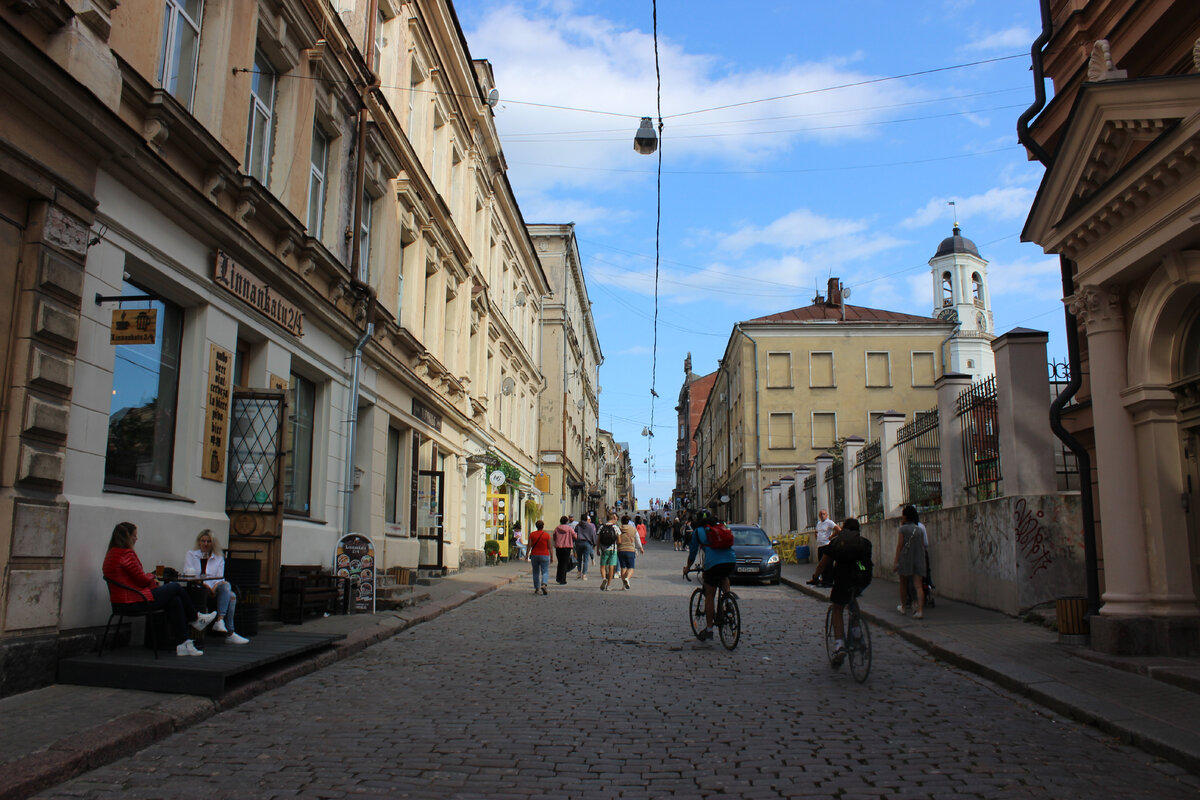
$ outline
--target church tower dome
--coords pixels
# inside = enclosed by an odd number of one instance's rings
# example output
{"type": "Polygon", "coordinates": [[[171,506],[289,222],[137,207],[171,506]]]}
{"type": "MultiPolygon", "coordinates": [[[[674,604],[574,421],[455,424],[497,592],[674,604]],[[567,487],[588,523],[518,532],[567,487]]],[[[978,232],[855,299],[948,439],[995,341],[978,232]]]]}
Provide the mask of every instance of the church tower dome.
{"type": "Polygon", "coordinates": [[[991,347],[994,331],[987,272],[987,261],[981,256],[975,243],[962,235],[961,229],[956,221],[950,236],[942,240],[929,262],[933,284],[934,317],[957,323],[958,327],[947,343],[944,357],[946,371],[969,374],[976,380],[994,374],[994,357],[991,347]]]}

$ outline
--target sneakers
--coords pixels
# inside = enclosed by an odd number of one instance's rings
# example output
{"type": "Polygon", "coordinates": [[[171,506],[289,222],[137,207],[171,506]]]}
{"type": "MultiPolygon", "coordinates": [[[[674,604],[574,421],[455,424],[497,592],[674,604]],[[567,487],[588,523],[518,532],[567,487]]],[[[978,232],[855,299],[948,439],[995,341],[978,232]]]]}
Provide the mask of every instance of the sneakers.
{"type": "Polygon", "coordinates": [[[622,577],[622,581],[624,589],[627,590],[631,588],[630,585],[630,581],[626,578],[622,577]]]}
{"type": "Polygon", "coordinates": [[[197,619],[190,623],[193,628],[198,631],[203,631],[216,618],[217,614],[216,612],[210,612],[198,615],[197,619]]]}
{"type": "Polygon", "coordinates": [[[896,607],[897,612],[902,616],[907,614],[907,609],[905,605],[901,604],[896,607]]]}
{"type": "Polygon", "coordinates": [[[831,665],[834,669],[840,667],[846,658],[847,652],[844,644],[838,644],[831,658],[831,665]]]}
{"type": "Polygon", "coordinates": [[[548,595],[548,591],[545,585],[544,587],[544,584],[541,588],[541,593],[544,595],[548,595]]]}
{"type": "Polygon", "coordinates": [[[226,640],[227,641],[234,644],[245,644],[249,643],[249,639],[241,636],[235,632],[230,632],[226,640]]]}
{"type": "Polygon", "coordinates": [[[697,634],[697,638],[701,641],[705,641],[712,640],[714,635],[711,628],[706,628],[697,634]]]}
{"type": "Polygon", "coordinates": [[[191,640],[186,640],[177,646],[176,651],[177,656],[202,656],[203,652],[197,648],[191,640]]]}
{"type": "Polygon", "coordinates": [[[915,611],[912,615],[913,620],[914,619],[919,619],[917,620],[923,619],[923,612],[919,611],[915,611]]]}
{"type": "Polygon", "coordinates": [[[223,619],[217,619],[213,626],[212,631],[219,633],[226,633],[230,631],[228,631],[223,619]]]}

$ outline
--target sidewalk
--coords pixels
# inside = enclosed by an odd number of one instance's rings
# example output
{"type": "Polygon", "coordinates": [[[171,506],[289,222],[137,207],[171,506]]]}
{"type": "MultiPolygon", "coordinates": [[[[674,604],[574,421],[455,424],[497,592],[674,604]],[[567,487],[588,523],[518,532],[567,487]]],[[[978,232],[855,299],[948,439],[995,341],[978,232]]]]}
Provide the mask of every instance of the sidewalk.
{"type": "MultiPolygon", "coordinates": [[[[1058,644],[1056,633],[1040,625],[1023,622],[999,613],[937,597],[935,608],[927,608],[923,621],[898,614],[899,595],[897,583],[876,578],[858,603],[872,625],[894,633],[948,663],[981,676],[1065,716],[1096,727],[1124,741],[1200,774],[1200,659],[1109,657],[1084,647],[1058,644]]],[[[815,597],[827,598],[829,591],[807,586],[813,564],[783,565],[782,583],[815,597]]]]}
{"type": "Polygon", "coordinates": [[[0,699],[0,800],[18,800],[132,753],[156,741],[283,684],[345,658],[410,627],[429,620],[527,574],[528,564],[512,562],[468,571],[443,578],[431,586],[415,586],[416,593],[430,596],[420,605],[394,611],[310,619],[301,626],[283,625],[277,630],[341,634],[346,636],[332,647],[252,677],[216,701],[201,696],[57,685],[0,699]]]}

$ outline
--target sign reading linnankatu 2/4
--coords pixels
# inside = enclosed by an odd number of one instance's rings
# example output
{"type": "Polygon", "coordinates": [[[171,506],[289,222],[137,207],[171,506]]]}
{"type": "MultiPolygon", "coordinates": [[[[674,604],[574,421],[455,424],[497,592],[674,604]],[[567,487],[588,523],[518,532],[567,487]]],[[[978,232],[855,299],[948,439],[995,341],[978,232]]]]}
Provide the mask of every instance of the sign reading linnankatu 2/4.
{"type": "Polygon", "coordinates": [[[207,406],[202,471],[202,478],[221,482],[225,476],[225,462],[228,427],[228,415],[233,361],[231,352],[211,343],[210,349],[209,382],[207,392],[207,406]]]}
{"type": "Polygon", "coordinates": [[[303,313],[294,304],[275,292],[263,281],[255,277],[247,270],[235,262],[225,253],[218,251],[214,271],[214,282],[253,307],[273,321],[297,337],[303,336],[303,313]]]}
{"type": "Polygon", "coordinates": [[[156,343],[157,315],[157,309],[137,309],[131,310],[117,309],[112,311],[112,321],[110,331],[110,345],[129,345],[152,344],[156,343]]]}

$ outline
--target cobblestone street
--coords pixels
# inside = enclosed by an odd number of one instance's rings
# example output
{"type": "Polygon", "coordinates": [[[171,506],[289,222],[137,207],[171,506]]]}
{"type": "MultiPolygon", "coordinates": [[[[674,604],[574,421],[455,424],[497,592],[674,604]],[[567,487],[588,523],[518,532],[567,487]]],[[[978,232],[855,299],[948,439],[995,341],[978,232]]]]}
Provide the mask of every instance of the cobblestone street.
{"type": "MultiPolygon", "coordinates": [[[[865,686],[827,666],[821,635],[825,605],[785,587],[739,587],[745,633],[733,653],[691,637],[684,605],[693,586],[680,579],[681,555],[653,542],[629,591],[600,592],[598,578],[550,587],[549,597],[534,596],[528,577],[350,658],[230,710],[136,754],[56,788],[41,797],[435,797],[439,798],[880,797],[1112,797],[1195,798],[1200,782],[1183,770],[1028,703],[969,674],[944,666],[892,635],[875,629],[873,671],[865,686]]],[[[890,591],[884,582],[867,591],[890,591]]]]}

